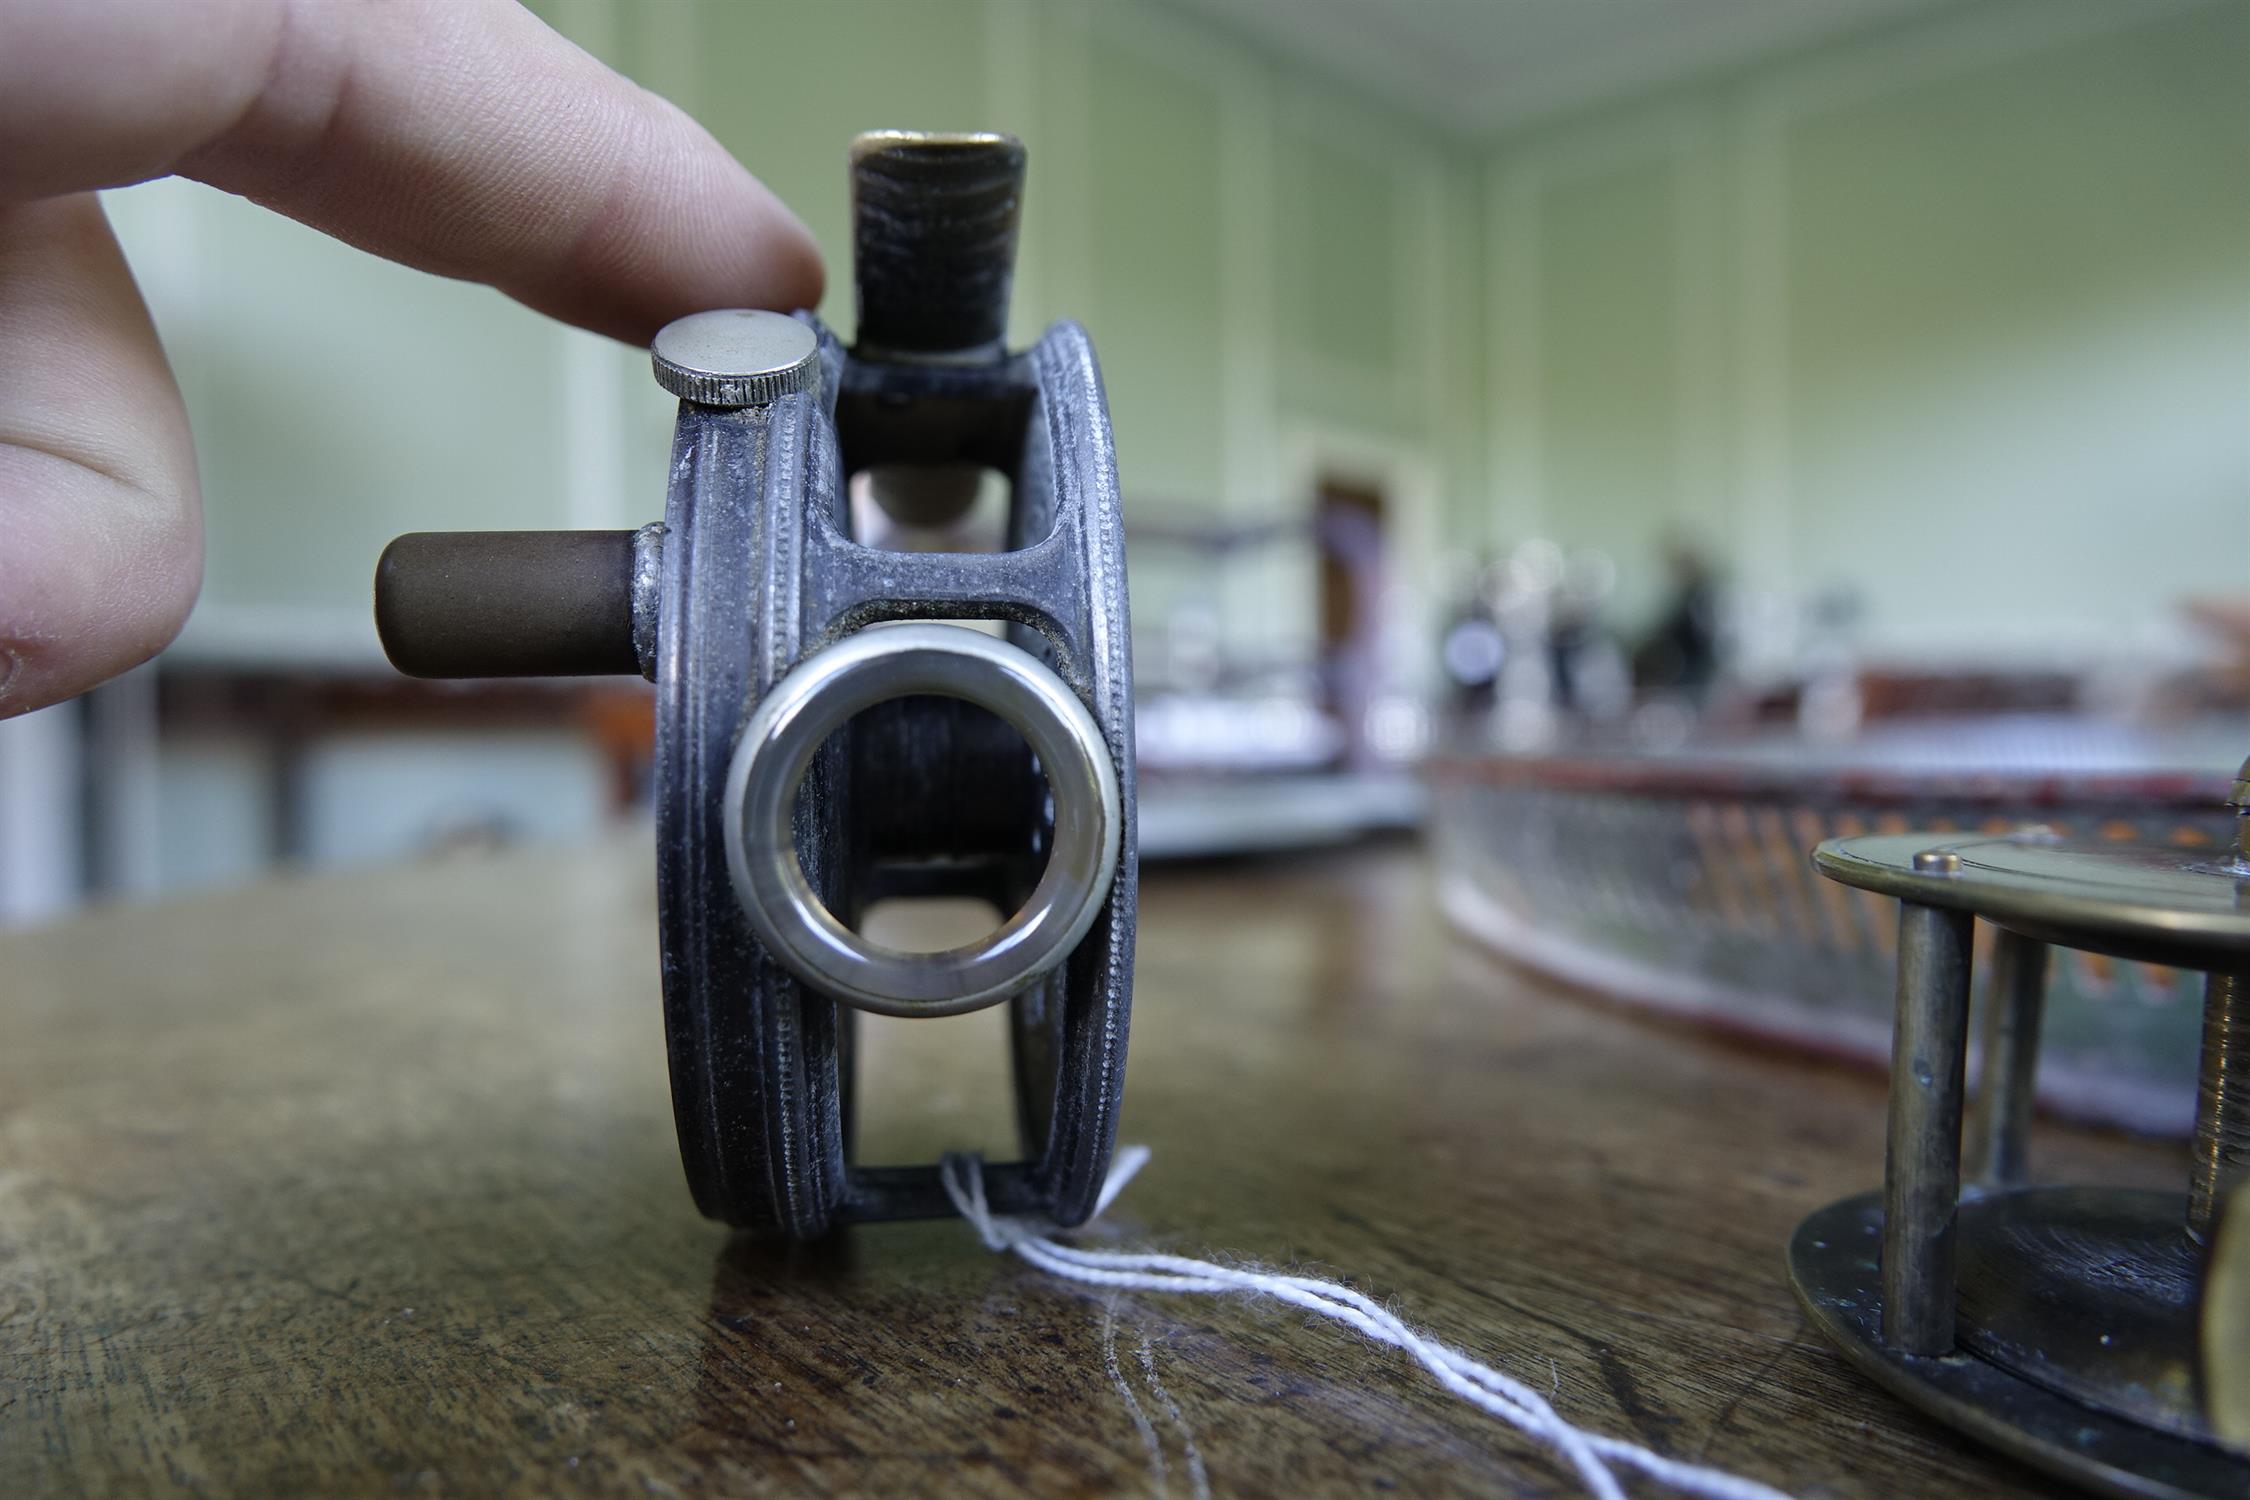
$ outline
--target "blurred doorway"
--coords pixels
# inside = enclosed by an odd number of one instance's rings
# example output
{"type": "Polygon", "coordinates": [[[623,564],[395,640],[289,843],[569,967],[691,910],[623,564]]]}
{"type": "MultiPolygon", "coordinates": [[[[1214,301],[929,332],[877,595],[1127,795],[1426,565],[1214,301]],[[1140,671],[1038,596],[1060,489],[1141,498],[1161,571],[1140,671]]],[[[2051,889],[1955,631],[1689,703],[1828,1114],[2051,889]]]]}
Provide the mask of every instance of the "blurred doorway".
{"type": "Polygon", "coordinates": [[[1382,589],[1388,504],[1383,487],[1360,476],[1323,471],[1315,484],[1315,521],[1320,557],[1319,641],[1323,706],[1343,732],[1342,763],[1355,770],[1371,767],[1377,759],[1369,734],[1372,708],[1381,685],[1382,589]]]}

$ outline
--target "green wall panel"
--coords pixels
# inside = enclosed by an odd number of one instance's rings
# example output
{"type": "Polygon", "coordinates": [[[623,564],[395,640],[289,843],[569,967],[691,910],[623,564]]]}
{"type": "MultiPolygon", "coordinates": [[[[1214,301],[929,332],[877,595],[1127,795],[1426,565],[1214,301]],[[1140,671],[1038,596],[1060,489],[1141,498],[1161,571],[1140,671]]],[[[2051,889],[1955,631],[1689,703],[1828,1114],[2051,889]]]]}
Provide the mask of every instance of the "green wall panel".
{"type": "Polygon", "coordinates": [[[1656,548],[1678,517],[1678,365],[1672,167],[1659,161],[1566,177],[1545,193],[1540,218],[1540,442],[1543,512],[1548,532],[1565,547],[1600,549],[1620,565],[1615,614],[1634,621],[1652,609],[1658,587],[1656,548]]]}
{"type": "Polygon", "coordinates": [[[2120,631],[2158,619],[2183,594],[2250,589],[2250,8],[2209,9],[1914,82],[1857,105],[1808,116],[1788,140],[1790,467],[1797,573],[1807,583],[1852,579],[1883,627],[1909,633],[1929,615],[1955,634],[2019,646],[2056,617],[2120,631]]]}
{"type": "Polygon", "coordinates": [[[1088,305],[1082,313],[1103,360],[1126,499],[1141,514],[1175,509],[1214,515],[1222,488],[1224,431],[1220,411],[1222,288],[1220,224],[1219,98],[1205,82],[1160,63],[1141,43],[1091,37],[1086,109],[1090,135],[1087,170],[1096,189],[1090,199],[1088,305]]]}
{"type": "Polygon", "coordinates": [[[1276,184],[1275,267],[1284,368],[1310,384],[1313,374],[1289,356],[1307,354],[1385,378],[1396,378],[1404,350],[1403,309],[1407,287],[1398,251],[1403,206],[1391,166],[1297,130],[1281,136],[1276,184]]]}

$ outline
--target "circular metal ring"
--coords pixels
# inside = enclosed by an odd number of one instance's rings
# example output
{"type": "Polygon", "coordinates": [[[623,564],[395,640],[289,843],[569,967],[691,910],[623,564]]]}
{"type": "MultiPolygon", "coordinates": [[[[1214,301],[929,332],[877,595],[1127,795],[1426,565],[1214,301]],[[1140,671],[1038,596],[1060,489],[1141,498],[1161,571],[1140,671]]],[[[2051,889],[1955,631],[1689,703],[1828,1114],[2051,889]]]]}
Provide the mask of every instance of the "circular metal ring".
{"type": "Polygon", "coordinates": [[[807,984],[858,1008],[891,1015],[939,1016],[976,1009],[1015,994],[1063,961],[1096,920],[1118,864],[1122,819],[1117,775],[1101,731],[1089,711],[1047,666],[1015,645],[958,625],[910,624],[863,630],[809,657],[778,682],[750,717],[728,767],[722,822],[730,878],[750,923],[775,958],[807,984]],[[797,857],[791,815],[799,784],[819,746],[852,716],[879,702],[920,693],[961,698],[998,714],[1024,735],[1046,776],[1054,804],[1053,837],[1045,870],[1024,907],[981,942],[937,953],[907,953],[870,943],[841,924],[810,888],[797,857]]]}

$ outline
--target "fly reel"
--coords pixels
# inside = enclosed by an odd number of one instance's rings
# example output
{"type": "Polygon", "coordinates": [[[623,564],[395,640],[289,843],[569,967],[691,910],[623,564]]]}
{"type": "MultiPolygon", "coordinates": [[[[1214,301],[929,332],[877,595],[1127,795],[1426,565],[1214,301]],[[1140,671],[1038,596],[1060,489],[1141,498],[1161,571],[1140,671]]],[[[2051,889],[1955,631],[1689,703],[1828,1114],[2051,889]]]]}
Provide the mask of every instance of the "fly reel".
{"type": "Polygon", "coordinates": [[[721,309],[679,319],[655,339],[657,380],[680,398],[664,521],[636,532],[419,533],[394,540],[377,568],[376,619],[392,663],[416,677],[641,673],[657,683],[655,790],[664,1007],[676,1121],[688,1182],[703,1213],[736,1226],[809,1239],[845,1222],[950,1213],[935,1167],[857,1168],[850,1153],[855,1013],[934,1017],[1007,1002],[1023,1160],[985,1170],[992,1208],[1079,1223],[1091,1214],[1113,1149],[1129,1018],[1137,880],[1131,678],[1124,550],[1111,434],[1097,364],[1083,329],[1065,321],[1013,355],[1004,342],[1025,156],[1013,138],[886,133],[861,136],[851,151],[859,337],[848,349],[812,316],[721,309]],[[1013,914],[984,941],[934,955],[889,950],[854,931],[874,901],[932,894],[976,895],[1013,914]],[[997,551],[944,550],[943,532],[969,510],[982,469],[1003,475],[1011,491],[997,551]],[[941,548],[896,551],[854,520],[853,475],[880,509],[941,548]]]}
{"type": "Polygon", "coordinates": [[[1813,856],[1822,875],[1899,901],[1897,1001],[1883,1189],[1822,1208],[1801,1224],[1788,1250],[1792,1281],[1813,1322],[1867,1375],[1938,1417],[2025,1460],[2110,1495],[2173,1499],[2250,1495],[2250,1350],[2242,1349],[2244,1248],[2214,1255],[2223,1222],[2236,1240],[2250,1164],[2250,762],[2231,798],[2242,834],[2231,849],[2061,840],[2038,829],[2000,838],[1886,834],[1828,841],[1813,856]],[[2027,1154],[2049,945],[2207,973],[2196,1124],[2184,1193],[2030,1184],[2027,1154]],[[1983,1058],[1964,1189],[1963,1138],[1972,941],[1978,919],[1994,928],[1990,981],[1983,1000],[1983,1058]]]}

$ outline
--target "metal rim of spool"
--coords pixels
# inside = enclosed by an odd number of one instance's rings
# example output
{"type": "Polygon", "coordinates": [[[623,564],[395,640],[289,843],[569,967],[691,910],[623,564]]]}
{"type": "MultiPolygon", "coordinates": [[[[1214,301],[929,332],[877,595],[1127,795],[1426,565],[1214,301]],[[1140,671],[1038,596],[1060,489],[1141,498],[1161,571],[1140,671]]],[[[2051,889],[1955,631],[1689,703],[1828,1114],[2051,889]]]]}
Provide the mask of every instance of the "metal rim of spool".
{"type": "Polygon", "coordinates": [[[1917,904],[1967,912],[1984,921],[2055,946],[2207,971],[2229,968],[2250,960],[2250,910],[2219,901],[2210,891],[2232,892],[2246,871],[2225,851],[2061,840],[2037,829],[2002,835],[1880,834],[1825,840],[1812,853],[1821,874],[1843,884],[1917,904]]]}
{"type": "Polygon", "coordinates": [[[2197,1244],[2220,1197],[2241,1125],[2237,1004],[2240,966],[2250,953],[2250,869],[2239,840],[2233,852],[2064,839],[2029,829],[2004,837],[1896,834],[1828,840],[1812,856],[1822,875],[1902,902],[1884,1189],[1835,1203],[1805,1219],[1788,1247],[1792,1287],[1817,1326],[1865,1375],[1941,1420],[2016,1457],[2106,1494],[2167,1499],[2241,1494],[2250,1469],[2211,1422],[2198,1387],[2197,1244]],[[2050,945],[2201,969],[2208,973],[2196,1140],[2188,1194],[2028,1185],[2024,1154],[2042,997],[2037,978],[2050,945]],[[1961,1178],[1974,922],[1994,926],[1994,988],[1984,999],[1986,1066],[1977,1097],[1977,1181],[1961,1178]]]}
{"type": "Polygon", "coordinates": [[[2071,1399],[1971,1353],[1915,1357],[1887,1345],[1881,1327],[1883,1294],[1879,1256],[1884,1216],[1880,1191],[1839,1200],[1807,1217],[1792,1236],[1787,1257],[1791,1288],[1817,1328],[1863,1375],[1934,1418],[2037,1468],[2102,1494],[2138,1500],[2203,1500],[2242,1493],[2243,1460],[2221,1448],[2161,1430],[2071,1399]]]}
{"type": "MultiPolygon", "coordinates": [[[[726,877],[718,816],[734,734],[796,646],[795,621],[783,603],[800,567],[797,531],[765,524],[804,482],[799,465],[822,398],[818,392],[793,395],[766,406],[724,411],[683,403],[675,438],[657,621],[656,805],[658,913],[668,1057],[682,1166],[699,1210],[732,1225],[808,1239],[828,1230],[846,1173],[844,1080],[850,1016],[822,997],[804,995],[793,977],[759,951],[726,877]]],[[[837,757],[823,756],[808,781],[799,814],[818,848],[832,844],[840,807],[825,793],[839,780],[837,757]]]]}
{"type": "Polygon", "coordinates": [[[750,922],[773,955],[802,981],[840,1001],[878,1014],[940,1017],[976,1010],[1016,994],[1063,962],[1096,919],[1115,872],[1121,835],[1120,788],[1099,725],[1049,668],[1017,646],[956,625],[908,624],[859,632],[817,652],[790,671],[760,703],[738,742],[725,782],[723,824],[728,871],[750,922]],[[812,889],[800,864],[791,818],[798,788],[822,743],[854,715],[882,701],[919,694],[959,697],[996,713],[1024,735],[1047,778],[1056,814],[1046,867],[1025,906],[982,941],[939,953],[917,954],[885,948],[858,936],[835,917],[812,889]]]}

